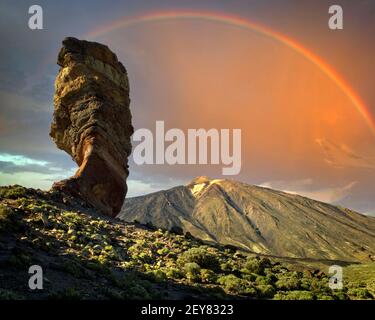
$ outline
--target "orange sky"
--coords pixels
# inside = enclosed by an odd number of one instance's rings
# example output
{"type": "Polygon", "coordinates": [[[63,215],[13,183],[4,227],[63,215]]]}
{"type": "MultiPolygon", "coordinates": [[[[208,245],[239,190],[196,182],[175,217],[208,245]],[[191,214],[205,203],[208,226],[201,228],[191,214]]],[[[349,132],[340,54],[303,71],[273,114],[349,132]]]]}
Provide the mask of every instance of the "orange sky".
{"type": "MultiPolygon", "coordinates": [[[[134,119],[136,128],[144,127],[153,129],[155,120],[164,120],[168,128],[241,128],[243,144],[243,170],[240,177],[260,179],[262,172],[274,172],[274,179],[295,179],[311,177],[322,182],[348,183],[355,179],[355,171],[367,170],[360,161],[356,162],[337,146],[344,146],[356,154],[371,159],[374,155],[374,139],[367,125],[345,93],[318,68],[303,56],[281,43],[258,33],[212,22],[203,21],[192,26],[188,21],[165,21],[134,26],[112,32],[98,38],[103,42],[116,44],[120,57],[128,66],[132,90],[134,119]],[[330,155],[335,159],[329,159],[323,148],[331,147],[330,155]],[[142,79],[143,87],[137,86],[138,79],[142,79]]],[[[143,167],[142,171],[156,171],[160,174],[172,173],[177,176],[189,174],[193,176],[203,171],[207,174],[220,175],[219,168],[179,167],[143,167]]]]}

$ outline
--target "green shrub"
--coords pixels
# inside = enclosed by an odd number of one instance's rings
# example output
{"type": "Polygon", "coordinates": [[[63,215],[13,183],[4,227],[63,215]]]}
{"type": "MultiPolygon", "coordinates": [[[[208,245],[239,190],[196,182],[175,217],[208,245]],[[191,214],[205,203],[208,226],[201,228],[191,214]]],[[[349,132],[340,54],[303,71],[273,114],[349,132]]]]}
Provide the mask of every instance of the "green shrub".
{"type": "Polygon", "coordinates": [[[55,292],[51,293],[48,298],[52,300],[79,300],[82,298],[81,295],[76,289],[72,288],[68,288],[55,292]]]}
{"type": "MultiPolygon", "coordinates": [[[[120,276],[118,274],[113,282],[117,287],[122,289],[121,293],[122,299],[149,299],[156,298],[153,295],[153,290],[151,286],[149,281],[145,279],[141,279],[137,274],[129,272],[125,273],[120,276]]],[[[145,277],[149,278],[151,282],[159,281],[155,278],[155,274],[151,272],[150,274],[145,274],[145,277]]]]}
{"type": "Polygon", "coordinates": [[[311,290],[312,288],[312,280],[311,278],[307,278],[305,277],[301,279],[300,284],[300,288],[304,290],[311,290]]]}
{"type": "Polygon", "coordinates": [[[353,297],[357,299],[370,299],[374,298],[371,293],[370,293],[368,289],[364,288],[350,288],[347,293],[348,295],[353,297]]]}
{"type": "Polygon", "coordinates": [[[6,206],[2,205],[0,205],[0,231],[5,230],[10,224],[14,215],[14,211],[10,208],[6,206]]]}
{"type": "Polygon", "coordinates": [[[273,271],[273,268],[269,267],[271,268],[265,268],[264,273],[264,274],[269,280],[270,281],[273,283],[277,281],[277,277],[276,275],[277,273],[273,271]]]}
{"type": "Polygon", "coordinates": [[[0,198],[13,199],[17,199],[22,197],[26,197],[27,193],[25,188],[21,186],[17,185],[13,185],[15,186],[4,187],[0,187],[0,198]]]}
{"type": "Polygon", "coordinates": [[[171,267],[167,269],[166,272],[165,271],[167,277],[170,278],[175,279],[179,279],[183,277],[183,274],[180,269],[173,267],[171,267]]]}
{"type": "Polygon", "coordinates": [[[219,271],[220,269],[220,264],[217,258],[214,254],[210,252],[206,246],[202,246],[198,248],[192,248],[182,253],[178,259],[178,263],[182,265],[184,265],[187,263],[195,263],[197,264],[201,267],[206,269],[210,269],[214,271],[219,271]]]}
{"type": "Polygon", "coordinates": [[[335,291],[331,294],[333,295],[335,300],[347,300],[349,299],[346,293],[340,290],[341,291],[335,291]]]}
{"type": "Polygon", "coordinates": [[[226,261],[228,262],[225,262],[220,265],[220,269],[225,272],[229,272],[232,271],[232,267],[233,267],[231,262],[230,261],[226,261]]]}
{"type": "Polygon", "coordinates": [[[327,295],[323,294],[319,294],[315,297],[319,300],[334,300],[334,297],[327,295]]]}
{"type": "Polygon", "coordinates": [[[150,253],[146,252],[140,252],[138,256],[140,260],[144,262],[145,263],[151,263],[153,261],[153,257],[150,253]]]}
{"type": "Polygon", "coordinates": [[[243,273],[241,277],[241,278],[250,282],[254,282],[258,276],[257,274],[252,273],[246,274],[248,273],[243,273]]]}
{"type": "Polygon", "coordinates": [[[162,256],[166,255],[171,251],[167,248],[165,247],[157,250],[157,254],[162,256]]]}
{"type": "Polygon", "coordinates": [[[146,299],[150,299],[151,298],[150,294],[146,289],[145,287],[138,283],[133,283],[129,290],[124,290],[125,296],[126,294],[126,298],[131,299],[139,299],[141,300],[146,299]]]}
{"type": "MultiPolygon", "coordinates": [[[[328,279],[325,278],[321,279],[313,278],[312,280],[311,278],[309,290],[313,291],[320,292],[324,291],[329,292],[329,290],[328,279]]],[[[306,281],[305,279],[304,281],[306,281]]]]}
{"type": "Polygon", "coordinates": [[[259,285],[268,285],[272,284],[272,281],[270,277],[262,276],[257,276],[255,280],[255,282],[259,285]]]}
{"type": "Polygon", "coordinates": [[[256,258],[249,257],[246,262],[244,267],[248,272],[258,274],[264,274],[265,269],[269,267],[271,267],[271,261],[267,258],[260,258],[256,257],[256,258]]]}
{"type": "Polygon", "coordinates": [[[245,292],[242,294],[252,297],[258,297],[258,291],[256,287],[251,284],[248,284],[246,287],[245,292]]]}
{"type": "Polygon", "coordinates": [[[275,289],[272,285],[266,284],[260,284],[262,285],[257,285],[257,289],[261,298],[273,298],[275,294],[276,290],[275,289]]]}
{"type": "Polygon", "coordinates": [[[165,280],[167,276],[166,275],[162,270],[153,270],[152,273],[155,278],[156,281],[161,281],[165,280]]]}
{"type": "Polygon", "coordinates": [[[228,275],[222,276],[218,278],[217,283],[223,286],[226,291],[230,293],[242,295],[256,296],[257,295],[257,291],[255,287],[250,283],[243,279],[239,278],[232,274],[228,275]]]}
{"type": "Polygon", "coordinates": [[[312,292],[306,291],[290,291],[286,292],[279,292],[275,294],[274,299],[279,300],[312,300],[314,299],[314,295],[312,292]]]}
{"type": "Polygon", "coordinates": [[[229,275],[220,276],[217,280],[217,283],[224,286],[226,290],[235,290],[242,285],[242,279],[239,278],[234,275],[231,274],[229,275]]]}
{"type": "Polygon", "coordinates": [[[189,262],[184,265],[184,271],[185,269],[187,279],[191,280],[189,281],[198,282],[200,279],[200,274],[201,268],[197,263],[193,262],[189,262]]]}
{"type": "Polygon", "coordinates": [[[278,289],[283,290],[288,290],[286,291],[294,290],[298,290],[300,287],[301,282],[298,278],[291,274],[286,274],[279,278],[279,280],[277,280],[275,284],[278,289]]]}
{"type": "Polygon", "coordinates": [[[2,289],[0,287],[0,300],[21,300],[22,298],[21,296],[16,293],[13,292],[13,291],[2,289]]]}
{"type": "Polygon", "coordinates": [[[202,282],[209,283],[215,283],[217,279],[216,273],[211,270],[207,269],[201,269],[200,273],[200,277],[202,281],[202,282]]]}
{"type": "Polygon", "coordinates": [[[110,299],[113,300],[122,300],[124,299],[122,294],[123,293],[119,291],[114,289],[108,288],[104,288],[102,292],[106,296],[110,299]]]}
{"type": "Polygon", "coordinates": [[[284,274],[288,272],[288,269],[284,266],[283,266],[278,262],[276,263],[272,266],[272,273],[275,274],[284,274]]]}

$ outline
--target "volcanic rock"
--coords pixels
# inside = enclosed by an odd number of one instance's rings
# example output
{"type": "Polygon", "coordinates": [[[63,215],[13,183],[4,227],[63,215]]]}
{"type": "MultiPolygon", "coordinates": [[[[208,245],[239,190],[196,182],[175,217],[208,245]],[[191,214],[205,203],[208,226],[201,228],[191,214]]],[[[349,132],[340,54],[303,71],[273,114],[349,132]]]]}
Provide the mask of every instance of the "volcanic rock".
{"type": "Polygon", "coordinates": [[[131,118],[129,92],[129,84],[126,70],[113,52],[106,45],[72,38],[65,38],[56,63],[61,67],[55,81],[54,114],[50,135],[58,147],[68,153],[80,167],[72,178],[55,183],[52,188],[80,198],[97,209],[104,214],[114,217],[120,210],[127,192],[126,178],[128,177],[128,157],[131,152],[131,143],[130,138],[134,130],[131,123],[131,118]]]}

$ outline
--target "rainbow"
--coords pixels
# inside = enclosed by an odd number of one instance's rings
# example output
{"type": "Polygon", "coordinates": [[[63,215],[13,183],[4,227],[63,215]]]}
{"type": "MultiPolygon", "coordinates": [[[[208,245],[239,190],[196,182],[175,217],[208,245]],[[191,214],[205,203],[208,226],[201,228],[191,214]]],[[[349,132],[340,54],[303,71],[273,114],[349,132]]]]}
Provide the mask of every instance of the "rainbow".
{"type": "Polygon", "coordinates": [[[326,63],[319,57],[292,39],[286,36],[260,24],[251,22],[246,19],[236,16],[213,12],[191,11],[182,10],[180,11],[173,11],[153,12],[141,15],[130,17],[123,17],[108,24],[97,28],[85,35],[86,38],[95,38],[114,30],[131,26],[143,23],[182,19],[197,19],[230,25],[240,28],[254,31],[280,42],[303,56],[308,60],[315,65],[329,78],[336,84],[349,99],[364,119],[375,138],[375,120],[368,109],[351,87],[331,66],[326,63]]]}

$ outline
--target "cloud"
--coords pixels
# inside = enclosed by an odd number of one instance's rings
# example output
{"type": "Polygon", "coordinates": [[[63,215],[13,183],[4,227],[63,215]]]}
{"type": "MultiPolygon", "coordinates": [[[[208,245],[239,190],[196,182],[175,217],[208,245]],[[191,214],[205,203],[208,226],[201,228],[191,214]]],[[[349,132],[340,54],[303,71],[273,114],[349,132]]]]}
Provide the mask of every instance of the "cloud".
{"type": "Polygon", "coordinates": [[[51,186],[52,182],[57,181],[72,176],[77,168],[69,168],[69,169],[56,166],[54,163],[47,161],[35,159],[22,155],[17,155],[5,153],[0,153],[0,180],[2,185],[21,184],[25,186],[47,189],[51,186]]]}
{"type": "Polygon", "coordinates": [[[1,185],[12,185],[16,184],[32,188],[48,189],[52,186],[52,181],[48,179],[51,178],[49,174],[38,173],[34,172],[21,172],[14,174],[0,172],[0,177],[1,185]]]}
{"type": "MultiPolygon", "coordinates": [[[[49,173],[47,172],[54,168],[49,167],[50,163],[47,161],[30,158],[23,155],[16,155],[5,153],[0,153],[0,172],[4,173],[13,174],[19,172],[49,173]]],[[[59,170],[62,171],[62,169],[59,170]]]]}
{"type": "Polygon", "coordinates": [[[172,188],[177,186],[186,184],[187,181],[171,177],[166,177],[163,175],[157,175],[157,177],[144,175],[140,172],[135,171],[131,169],[129,178],[127,180],[128,190],[127,197],[134,197],[151,193],[172,188]]]}
{"type": "Polygon", "coordinates": [[[371,209],[373,210],[369,210],[363,213],[366,215],[367,215],[375,217],[375,208],[371,209]]]}
{"type": "Polygon", "coordinates": [[[346,145],[344,144],[338,144],[323,138],[318,138],[314,141],[321,147],[325,157],[325,162],[330,165],[337,168],[346,168],[350,167],[354,168],[371,169],[375,169],[375,161],[374,157],[366,157],[356,152],[346,145]]]}
{"type": "Polygon", "coordinates": [[[307,179],[296,180],[287,182],[282,180],[265,182],[260,185],[260,186],[270,188],[281,190],[287,189],[292,190],[300,189],[313,184],[313,179],[309,178],[305,178],[307,179]]]}
{"type": "Polygon", "coordinates": [[[161,189],[153,187],[152,184],[143,182],[139,180],[128,180],[127,182],[128,188],[127,198],[128,197],[134,197],[159,191],[161,189]]]}
{"type": "Polygon", "coordinates": [[[33,165],[45,167],[48,163],[47,161],[33,159],[26,157],[22,155],[13,155],[5,153],[0,153],[0,162],[9,163],[10,163],[16,166],[22,166],[33,165]]]}
{"type": "Polygon", "coordinates": [[[306,179],[293,181],[272,181],[263,183],[259,186],[280,190],[287,193],[293,194],[297,194],[316,200],[328,203],[335,203],[340,201],[347,197],[351,192],[353,188],[357,183],[356,181],[351,182],[343,186],[322,188],[314,188],[313,180],[310,178],[306,179]]]}
{"type": "Polygon", "coordinates": [[[5,185],[11,185],[18,184],[27,187],[34,188],[38,188],[46,190],[52,186],[53,182],[62,180],[71,176],[74,174],[75,169],[72,168],[71,170],[52,173],[53,172],[47,172],[43,173],[41,172],[21,171],[13,173],[4,172],[0,171],[0,181],[1,181],[0,185],[4,186],[5,185]]]}

